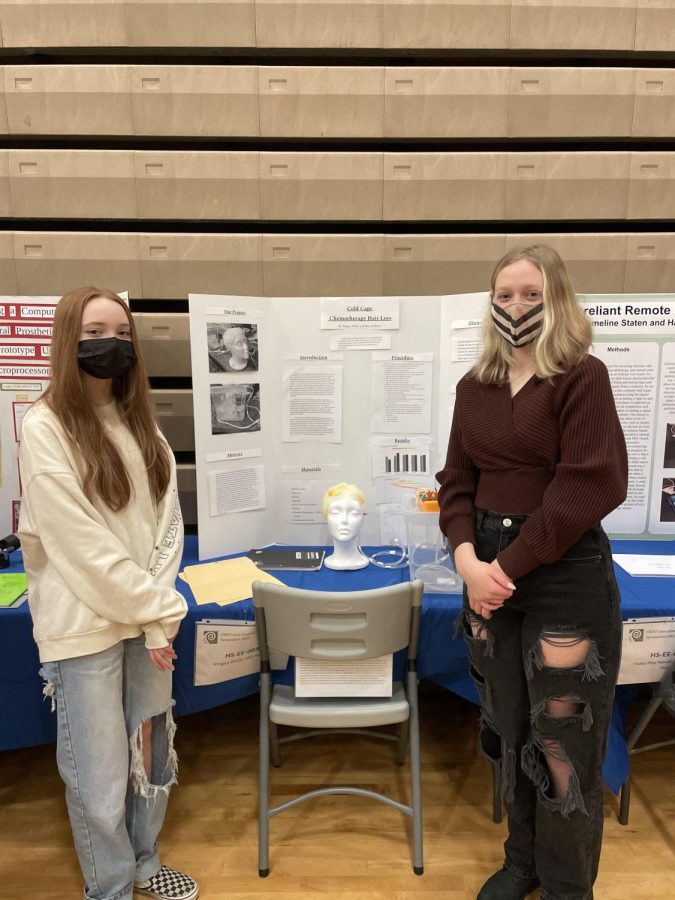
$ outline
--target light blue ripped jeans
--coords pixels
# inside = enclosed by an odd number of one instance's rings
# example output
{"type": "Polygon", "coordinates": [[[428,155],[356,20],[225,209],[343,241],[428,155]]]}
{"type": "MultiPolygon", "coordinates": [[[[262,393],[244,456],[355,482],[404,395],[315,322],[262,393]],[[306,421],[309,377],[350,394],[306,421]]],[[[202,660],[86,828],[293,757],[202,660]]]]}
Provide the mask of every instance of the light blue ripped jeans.
{"type": "Polygon", "coordinates": [[[161,868],[156,843],[165,815],[170,787],[176,780],[177,759],[172,745],[175,728],[171,711],[171,671],[160,671],[153,667],[142,636],[120,642],[107,650],[90,655],[44,664],[41,673],[46,682],[45,695],[53,698],[58,719],[57,760],[59,771],[66,786],[66,800],[76,849],[84,879],[86,900],[118,900],[132,897],[134,882],[149,879],[161,868]],[[142,724],[152,719],[152,770],[148,778],[143,762],[142,724]]]}

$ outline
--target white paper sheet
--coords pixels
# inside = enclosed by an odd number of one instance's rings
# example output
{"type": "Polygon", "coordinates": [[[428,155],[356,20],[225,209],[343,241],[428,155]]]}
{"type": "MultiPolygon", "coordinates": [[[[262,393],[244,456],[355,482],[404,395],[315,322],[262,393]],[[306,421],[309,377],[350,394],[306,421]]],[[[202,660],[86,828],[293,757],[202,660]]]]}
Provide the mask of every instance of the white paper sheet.
{"type": "Polygon", "coordinates": [[[431,419],[433,360],[433,353],[393,353],[375,352],[373,356],[372,385],[372,432],[431,433],[431,419]]]}
{"type": "Polygon", "coordinates": [[[386,350],[391,348],[392,342],[391,334],[375,332],[371,333],[355,331],[350,330],[331,337],[331,350],[386,350]]]}
{"type": "Polygon", "coordinates": [[[245,450],[235,450],[221,451],[205,454],[205,460],[207,463],[228,461],[249,458],[262,457],[262,452],[261,448],[253,448],[245,450]]]}
{"type": "Polygon", "coordinates": [[[457,319],[452,321],[451,326],[452,330],[481,329],[483,322],[482,318],[473,318],[469,319],[465,319],[461,320],[457,319]]]}
{"type": "Polygon", "coordinates": [[[13,409],[14,427],[16,441],[19,443],[21,439],[21,428],[25,415],[33,404],[30,402],[14,402],[12,405],[13,409]]]}
{"type": "Polygon", "coordinates": [[[295,658],[295,692],[297,697],[384,697],[392,695],[393,655],[371,659],[344,661],[310,660],[295,658]]]}
{"type": "Polygon", "coordinates": [[[615,533],[633,534],[642,532],[646,525],[648,506],[648,489],[653,437],[652,431],[656,401],[659,354],[659,345],[651,342],[594,342],[592,351],[608,368],[615,402],[626,440],[629,464],[629,482],[627,499],[621,506],[607,517],[603,524],[606,530],[615,533]]]}
{"type": "MultiPolygon", "coordinates": [[[[431,477],[430,456],[430,442],[428,437],[398,435],[391,438],[374,437],[371,441],[371,462],[373,478],[384,477],[396,478],[402,475],[409,476],[423,475],[431,477]]],[[[433,486],[433,480],[428,486],[433,486]]]]}
{"type": "Polygon", "coordinates": [[[614,562],[632,576],[643,577],[653,576],[658,577],[675,577],[675,556],[671,555],[616,554],[615,554],[613,558],[614,562]]]}
{"type": "Polygon", "coordinates": [[[293,361],[305,363],[324,362],[340,362],[344,360],[344,353],[340,352],[286,352],[283,357],[285,361],[293,361]]]}
{"type": "Polygon", "coordinates": [[[465,363],[467,370],[482,352],[483,343],[481,338],[476,336],[469,336],[465,337],[452,339],[452,363],[465,363]]]}
{"type": "Polygon", "coordinates": [[[265,504],[264,468],[261,464],[247,468],[234,469],[209,473],[210,509],[211,516],[219,516],[231,513],[248,510],[263,509],[265,504]]]}
{"type": "Polygon", "coordinates": [[[321,298],[321,329],[357,328],[362,329],[399,329],[399,299],[393,298],[351,297],[353,298],[321,298]]]}
{"type": "Polygon", "coordinates": [[[342,366],[285,366],[284,370],[283,383],[283,442],[303,442],[309,440],[325,443],[340,443],[342,439],[342,366]]]}
{"type": "Polygon", "coordinates": [[[675,662],[675,616],[661,618],[638,618],[626,620],[623,625],[622,655],[618,683],[623,684],[658,682],[675,662]]]}

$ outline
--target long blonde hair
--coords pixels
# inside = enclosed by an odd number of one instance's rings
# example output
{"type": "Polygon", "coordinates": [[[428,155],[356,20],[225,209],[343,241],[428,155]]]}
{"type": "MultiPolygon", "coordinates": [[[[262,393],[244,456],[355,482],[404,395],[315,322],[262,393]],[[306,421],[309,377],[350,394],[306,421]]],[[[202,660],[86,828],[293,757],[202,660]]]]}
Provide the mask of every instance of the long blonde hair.
{"type": "Polygon", "coordinates": [[[107,290],[94,287],[83,287],[66,293],[56,306],[50,358],[51,381],[43,397],[60,421],[70,441],[83,457],[85,464],[84,491],[90,501],[96,494],[114,511],[122,510],[131,500],[132,492],[131,482],[118,451],[106,434],[85,390],[77,357],[84,309],[91,300],[101,297],[118,303],[124,310],[129,321],[132,344],[138,360],[126,373],[113,379],[112,386],[121,418],[136,439],[146,464],[151,493],[157,503],[166,491],[170,477],[169,451],[158,434],[150,403],[146,373],[140,355],[134,322],[124,301],[117,295],[107,290]]]}
{"type": "MultiPolygon", "coordinates": [[[[490,305],[494,296],[496,280],[502,269],[520,260],[528,260],[542,272],[544,286],[543,295],[544,316],[542,330],[533,344],[532,352],[536,375],[541,378],[548,378],[568,371],[586,356],[592,339],[590,322],[578,302],[563,261],[554,249],[546,245],[536,245],[508,251],[497,263],[491,277],[490,305]]],[[[512,358],[512,346],[497,332],[489,306],[483,324],[483,352],[472,368],[473,375],[482,383],[501,383],[507,380],[512,358]]]]}

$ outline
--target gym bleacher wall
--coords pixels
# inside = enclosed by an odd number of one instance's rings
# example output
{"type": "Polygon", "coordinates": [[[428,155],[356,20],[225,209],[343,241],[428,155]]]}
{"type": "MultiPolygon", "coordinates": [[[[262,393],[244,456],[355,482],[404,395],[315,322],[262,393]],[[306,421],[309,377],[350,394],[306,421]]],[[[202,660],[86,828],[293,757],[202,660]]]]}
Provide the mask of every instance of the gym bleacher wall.
{"type": "Polygon", "coordinates": [[[86,283],[128,292],[145,351],[158,418],[177,456],[186,525],[197,523],[187,292],[279,296],[442,294],[485,290],[493,263],[508,247],[543,240],[560,250],[580,292],[671,292],[675,284],[675,0],[148,0],[8,0],[0,3],[2,74],[0,120],[0,294],[55,295],[86,283]]]}

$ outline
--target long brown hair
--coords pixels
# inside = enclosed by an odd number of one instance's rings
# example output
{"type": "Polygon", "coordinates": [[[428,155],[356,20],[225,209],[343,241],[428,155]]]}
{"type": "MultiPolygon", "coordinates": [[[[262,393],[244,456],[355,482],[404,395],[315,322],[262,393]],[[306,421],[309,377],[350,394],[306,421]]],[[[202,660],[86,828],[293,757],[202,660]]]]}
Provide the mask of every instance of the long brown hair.
{"type": "Polygon", "coordinates": [[[56,306],[51,347],[51,381],[43,397],[60,421],[69,439],[83,457],[85,463],[84,492],[90,500],[96,494],[114,511],[122,510],[131,500],[132,486],[118,451],[106,434],[85,390],[77,355],[84,309],[91,300],[101,297],[119,303],[129,320],[131,340],[138,360],[126,373],[113,379],[112,388],[121,418],[136,439],[145,461],[151,491],[156,503],[165,494],[170,478],[169,450],[158,434],[150,403],[147,378],[140,354],[135,326],[127,306],[119,296],[110,291],[93,287],[82,287],[66,293],[56,306]]]}
{"type": "MultiPolygon", "coordinates": [[[[554,249],[546,245],[534,245],[510,250],[496,264],[491,279],[490,304],[493,298],[497,276],[507,266],[520,260],[527,260],[535,265],[542,273],[544,285],[543,299],[544,309],[543,329],[533,344],[532,355],[537,376],[543,379],[568,371],[585,357],[591,342],[591,325],[578,301],[562,259],[554,249]]],[[[512,357],[510,344],[498,333],[488,309],[483,326],[483,352],[471,370],[481,383],[500,383],[507,380],[512,357]]]]}

